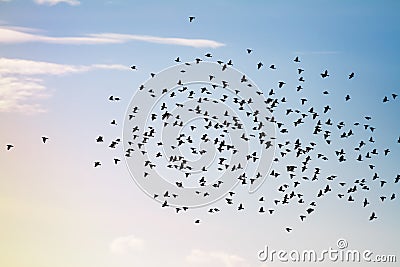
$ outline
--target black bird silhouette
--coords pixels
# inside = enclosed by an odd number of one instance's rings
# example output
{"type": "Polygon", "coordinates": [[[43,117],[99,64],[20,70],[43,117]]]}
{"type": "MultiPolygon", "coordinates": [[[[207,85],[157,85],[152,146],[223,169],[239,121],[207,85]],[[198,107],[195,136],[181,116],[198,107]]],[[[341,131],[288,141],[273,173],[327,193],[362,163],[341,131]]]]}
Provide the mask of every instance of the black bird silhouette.
{"type": "Polygon", "coordinates": [[[46,142],[49,138],[45,136],[42,136],[42,142],[45,143],[46,143],[46,142]]]}
{"type": "Polygon", "coordinates": [[[114,97],[112,94],[109,98],[110,101],[118,101],[121,99],[118,97],[114,97]]]}
{"type": "Polygon", "coordinates": [[[354,78],[354,74],[355,75],[353,71],[350,75],[349,73],[349,79],[350,79],[354,78]]]}
{"type": "Polygon", "coordinates": [[[247,49],[247,53],[249,54],[254,50],[251,49],[247,49]]]}
{"type": "Polygon", "coordinates": [[[365,207],[369,204],[370,204],[367,199],[368,198],[365,198],[363,204],[364,208],[365,207]]]}
{"type": "Polygon", "coordinates": [[[321,72],[321,77],[324,78],[328,77],[329,75],[327,70],[325,70],[322,74],[321,72]]]}
{"type": "Polygon", "coordinates": [[[97,167],[101,165],[101,162],[97,161],[94,162],[94,167],[97,167]]]}
{"type": "Polygon", "coordinates": [[[372,212],[372,213],[369,219],[371,221],[378,218],[376,216],[375,213],[375,212],[372,212]]]}
{"type": "Polygon", "coordinates": [[[11,150],[14,146],[15,145],[9,144],[6,145],[7,151],[11,150]]]}
{"type": "Polygon", "coordinates": [[[294,62],[298,62],[296,63],[300,62],[299,57],[297,55],[296,58],[295,57],[294,62]]]}
{"type": "Polygon", "coordinates": [[[134,65],[133,64],[130,68],[133,70],[137,70],[137,67],[134,65]]]}
{"type": "Polygon", "coordinates": [[[191,22],[196,18],[194,16],[189,16],[189,22],[191,22]]]}

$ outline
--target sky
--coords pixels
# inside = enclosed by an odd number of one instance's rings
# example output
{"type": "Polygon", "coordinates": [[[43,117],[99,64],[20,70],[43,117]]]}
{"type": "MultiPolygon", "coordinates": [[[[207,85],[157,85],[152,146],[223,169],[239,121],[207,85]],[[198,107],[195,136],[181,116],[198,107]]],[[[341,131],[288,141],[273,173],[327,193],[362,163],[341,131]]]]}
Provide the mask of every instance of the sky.
{"type": "MultiPolygon", "coordinates": [[[[1,266],[22,267],[191,266],[255,267],[262,266],[283,266],[281,262],[260,262],[258,252],[266,247],[277,250],[322,250],[337,247],[337,240],[346,239],[349,249],[370,250],[375,254],[395,255],[400,262],[399,199],[389,200],[392,193],[400,197],[399,183],[394,183],[395,176],[400,174],[400,151],[399,98],[393,99],[392,94],[400,95],[400,52],[400,32],[399,1],[271,1],[170,1],[0,0],[0,232],[1,266]],[[271,167],[282,175],[278,179],[267,177],[261,188],[251,195],[245,187],[237,187],[234,206],[227,206],[223,199],[208,206],[178,213],[173,209],[163,208],[138,187],[125,163],[123,145],[111,150],[108,146],[115,139],[122,138],[126,112],[139,86],[149,80],[151,74],[179,64],[174,61],[178,56],[182,62],[192,62],[196,59],[227,62],[232,59],[234,68],[244,74],[267,96],[272,88],[277,98],[287,97],[288,103],[275,110],[274,116],[292,130],[288,135],[277,134],[277,144],[301,137],[304,143],[317,142],[319,151],[330,159],[326,162],[313,160],[310,168],[320,166],[326,176],[334,174],[339,178],[331,183],[332,191],[322,198],[316,198],[318,191],[328,183],[324,178],[312,183],[299,179],[306,204],[275,205],[273,201],[280,196],[276,189],[283,184],[294,182],[285,177],[286,164],[302,165],[292,154],[271,167]],[[357,137],[342,139],[333,135],[340,131],[333,125],[332,145],[328,146],[322,138],[310,134],[311,120],[297,128],[290,126],[296,115],[285,116],[289,104],[292,109],[308,110],[312,105],[319,112],[322,123],[330,116],[334,123],[345,122],[344,130],[354,129],[357,137]],[[365,162],[350,161],[339,164],[333,150],[345,148],[350,159],[358,156],[354,149],[361,139],[366,141],[373,135],[376,142],[367,146],[380,152],[372,162],[375,166],[371,171],[365,162]],[[355,203],[339,199],[337,194],[344,191],[337,182],[346,182],[349,187],[354,180],[366,178],[371,189],[354,193],[355,203]],[[302,222],[298,218],[313,200],[318,202],[315,211],[302,222]],[[301,92],[296,92],[299,67],[303,68],[305,81],[301,92]],[[274,210],[274,215],[258,213],[260,205],[274,210]],[[207,213],[208,207],[219,207],[221,211],[213,214],[207,213]],[[330,76],[323,80],[319,74],[328,69],[330,76]],[[333,109],[325,116],[322,111],[327,104],[333,109]],[[377,129],[373,132],[361,128],[366,124],[377,129]],[[378,216],[377,220],[368,221],[372,211],[378,216]],[[376,181],[370,180],[375,171],[381,177],[376,181]],[[119,97],[121,101],[108,101],[110,95],[119,97]],[[278,89],[278,80],[287,82],[282,89],[278,89]],[[368,198],[370,205],[363,208],[363,198],[368,198]],[[244,202],[245,209],[239,212],[236,206],[244,202]],[[306,106],[300,104],[300,98],[308,98],[306,106]],[[95,142],[99,135],[104,137],[104,143],[95,142]],[[386,157],[382,154],[387,147],[391,151],[386,157]],[[113,158],[121,159],[120,164],[114,165],[113,158]],[[101,161],[101,166],[94,168],[94,161],[101,161]],[[353,127],[353,122],[361,122],[360,128],[353,127]],[[350,72],[356,73],[353,79],[347,79],[350,72]],[[382,187],[378,183],[381,179],[388,182],[382,187]],[[267,200],[261,204],[258,200],[261,195],[267,200]],[[292,60],[297,56],[302,60],[297,64],[292,60]],[[46,143],[42,143],[42,136],[50,137],[46,143]],[[263,62],[263,68],[257,69],[258,62],[263,62]],[[344,101],[346,95],[352,96],[350,101],[344,101]],[[330,91],[328,96],[321,94],[325,90],[330,91]],[[7,144],[15,146],[7,151],[7,144]],[[268,68],[273,63],[277,70],[268,68]],[[204,57],[209,52],[213,58],[204,57]],[[189,23],[189,16],[196,18],[189,23]],[[385,95],[389,101],[383,104],[385,95]]],[[[344,263],[340,266],[361,266],[361,263],[344,263]]],[[[309,266],[309,263],[295,263],[296,266],[309,266]]],[[[335,264],[324,261],[321,266],[335,264]]],[[[397,262],[384,266],[399,266],[397,262]]]]}

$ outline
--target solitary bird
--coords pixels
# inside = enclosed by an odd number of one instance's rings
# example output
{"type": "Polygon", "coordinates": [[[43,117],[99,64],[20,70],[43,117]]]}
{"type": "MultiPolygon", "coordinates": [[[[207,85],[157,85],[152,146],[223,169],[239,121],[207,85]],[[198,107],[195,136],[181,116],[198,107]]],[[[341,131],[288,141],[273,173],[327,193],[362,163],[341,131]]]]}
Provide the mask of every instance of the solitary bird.
{"type": "Polygon", "coordinates": [[[46,142],[49,138],[45,136],[42,136],[42,142],[45,143],[46,143],[46,142]]]}
{"type": "Polygon", "coordinates": [[[12,149],[14,146],[15,145],[9,144],[6,146],[8,151],[12,149]]]}
{"type": "Polygon", "coordinates": [[[325,70],[322,74],[321,72],[321,77],[324,78],[328,77],[329,75],[327,70],[325,70]]]}
{"type": "Polygon", "coordinates": [[[355,75],[353,71],[350,75],[349,73],[349,79],[350,79],[354,78],[354,74],[355,75]]]}
{"type": "Polygon", "coordinates": [[[196,18],[194,16],[189,16],[189,22],[191,22],[196,18]]]}
{"type": "Polygon", "coordinates": [[[371,221],[378,218],[376,216],[375,213],[375,212],[372,212],[372,213],[369,219],[371,221]]]}

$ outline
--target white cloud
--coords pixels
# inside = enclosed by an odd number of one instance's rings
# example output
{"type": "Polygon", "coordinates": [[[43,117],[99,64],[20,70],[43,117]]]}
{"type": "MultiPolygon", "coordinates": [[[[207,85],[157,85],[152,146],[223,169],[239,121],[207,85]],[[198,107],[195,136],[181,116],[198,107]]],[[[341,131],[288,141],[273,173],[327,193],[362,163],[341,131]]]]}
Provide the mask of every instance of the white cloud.
{"type": "Polygon", "coordinates": [[[95,44],[115,44],[126,43],[130,41],[138,41],[163,44],[186,46],[198,48],[202,48],[207,47],[212,48],[216,48],[226,45],[216,41],[204,39],[170,38],[172,37],[161,37],[145,35],[120,34],[114,33],[108,33],[90,34],[78,37],[54,37],[38,34],[35,32],[38,30],[18,27],[8,27],[0,26],[0,43],[9,44],[19,43],[36,42],[47,43],[76,45],[88,44],[86,45],[95,44]]]}
{"type": "Polygon", "coordinates": [[[116,64],[112,64],[108,65],[104,64],[82,65],[69,65],[59,64],[41,61],[36,61],[20,59],[0,58],[0,75],[61,75],[73,73],[84,72],[97,69],[103,69],[126,70],[130,69],[126,66],[116,64]]]}
{"type": "Polygon", "coordinates": [[[36,42],[48,43],[63,44],[77,44],[75,45],[83,44],[97,44],[118,43],[122,43],[122,41],[113,39],[106,38],[86,37],[52,37],[38,34],[30,33],[34,31],[34,30],[23,28],[7,27],[2,27],[0,30],[0,43],[9,44],[19,43],[36,42]]]}
{"type": "Polygon", "coordinates": [[[41,5],[47,5],[51,6],[56,5],[60,3],[65,3],[74,6],[80,5],[80,2],[76,0],[34,0],[35,3],[41,5]]]}
{"type": "Polygon", "coordinates": [[[196,249],[193,249],[190,254],[186,258],[187,262],[191,264],[191,266],[197,266],[220,267],[250,267],[247,261],[241,257],[237,255],[219,251],[213,252],[215,251],[204,251],[196,249]]]}
{"type": "Polygon", "coordinates": [[[103,33],[101,34],[90,34],[89,36],[96,38],[105,39],[109,39],[117,41],[117,40],[123,42],[127,42],[131,40],[136,41],[141,41],[153,43],[168,44],[184,46],[189,46],[199,48],[204,47],[217,48],[225,45],[216,41],[204,39],[197,39],[175,38],[169,38],[153,36],[145,35],[118,34],[112,33],[103,33]]]}
{"type": "Polygon", "coordinates": [[[109,247],[111,252],[115,254],[126,254],[126,253],[142,251],[144,247],[144,241],[132,235],[128,236],[125,236],[116,238],[112,241],[109,247]]]}
{"type": "Polygon", "coordinates": [[[42,80],[26,77],[4,77],[0,74],[0,112],[21,112],[29,114],[41,112],[46,112],[39,104],[32,103],[28,103],[28,99],[29,100],[47,97],[49,96],[46,92],[46,88],[42,84],[42,80]]]}
{"type": "Polygon", "coordinates": [[[129,67],[117,64],[112,64],[108,65],[104,64],[80,65],[68,65],[39,61],[9,58],[0,58],[0,112],[21,112],[30,114],[40,112],[45,112],[45,109],[34,101],[51,96],[47,90],[41,77],[47,75],[65,75],[84,72],[101,69],[122,70],[129,70],[129,67]]]}

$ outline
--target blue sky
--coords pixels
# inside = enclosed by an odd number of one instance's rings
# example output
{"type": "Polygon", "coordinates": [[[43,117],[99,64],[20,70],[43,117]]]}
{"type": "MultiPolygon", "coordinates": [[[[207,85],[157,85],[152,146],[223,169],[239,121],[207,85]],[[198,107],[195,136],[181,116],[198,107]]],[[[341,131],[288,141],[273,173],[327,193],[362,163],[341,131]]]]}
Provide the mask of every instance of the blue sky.
{"type": "MultiPolygon", "coordinates": [[[[390,98],[392,93],[399,94],[400,44],[399,1],[128,1],[40,0],[33,1],[0,1],[0,169],[0,248],[4,253],[0,260],[0,265],[9,267],[166,266],[282,266],[278,263],[260,263],[256,253],[266,245],[274,249],[314,249],[318,251],[334,247],[338,238],[346,238],[351,249],[369,249],[379,254],[396,254],[399,261],[399,200],[381,202],[378,196],[400,195],[399,185],[392,182],[399,173],[400,144],[396,144],[400,131],[398,115],[400,111],[399,100],[390,98]],[[222,209],[220,213],[210,215],[205,208],[176,215],[173,209],[162,209],[135,185],[124,163],[114,166],[113,157],[123,158],[122,146],[115,150],[107,148],[108,143],[121,136],[125,112],[133,95],[151,75],[176,64],[174,60],[178,55],[183,62],[205,57],[206,52],[213,55],[212,60],[233,61],[234,67],[253,80],[266,95],[273,87],[278,97],[287,96],[293,109],[303,109],[299,99],[305,97],[319,110],[329,103],[333,110],[328,114],[335,122],[344,121],[348,130],[355,121],[376,126],[374,147],[380,152],[374,163],[380,176],[389,182],[383,188],[372,182],[370,192],[358,192],[355,204],[337,198],[340,187],[335,183],[332,192],[318,202],[317,210],[302,224],[297,217],[306,207],[293,204],[274,207],[273,200],[279,197],[275,188],[291,181],[268,178],[261,189],[252,195],[240,188],[235,201],[245,203],[246,210],[238,214],[236,207],[227,207],[223,201],[212,204],[222,209]],[[275,208],[273,216],[258,214],[258,199],[262,194],[267,200],[266,208],[275,208]],[[303,91],[296,94],[298,65],[305,69],[303,91]],[[120,102],[108,102],[109,95],[120,96],[120,102]],[[100,135],[104,136],[106,144],[96,144],[95,139],[100,135]],[[372,204],[364,209],[361,203],[366,196],[372,204]],[[372,222],[367,221],[373,210],[379,218],[372,222]],[[330,77],[323,80],[319,74],[329,69],[330,77]],[[277,90],[277,81],[287,82],[282,90],[277,90]],[[101,168],[93,168],[93,161],[102,161],[101,168]],[[49,143],[43,144],[40,136],[49,136],[49,143]],[[381,154],[389,147],[391,152],[386,158],[381,154]],[[302,61],[297,65],[292,61],[298,55],[302,61]],[[14,144],[14,149],[6,151],[6,144],[14,144]],[[263,62],[264,67],[257,71],[257,62],[263,62]],[[109,124],[113,118],[119,123],[116,127],[109,124]],[[275,72],[267,67],[272,64],[278,66],[275,72]],[[355,79],[347,79],[350,72],[355,72],[355,79]],[[352,97],[348,103],[343,100],[348,93],[352,97]],[[289,235],[284,229],[289,226],[294,229],[289,235]],[[138,71],[131,71],[130,65],[137,65],[138,71]],[[389,96],[389,102],[381,103],[384,96],[389,96]],[[363,116],[371,116],[373,120],[366,122],[363,116]],[[195,16],[194,22],[189,23],[188,16],[195,16]],[[196,218],[202,219],[199,225],[193,223],[196,218]],[[250,55],[245,52],[247,48],[254,49],[250,55]],[[322,95],[323,90],[329,90],[329,96],[322,95]]],[[[340,180],[351,184],[356,178],[371,178],[371,171],[365,168],[365,164],[350,161],[338,166],[333,149],[309,133],[310,122],[286,136],[279,136],[278,143],[300,136],[304,142],[317,141],[323,153],[331,157],[327,163],[316,163],[324,166],[324,175],[337,174],[340,180]]],[[[372,133],[356,129],[358,139],[332,140],[339,147],[347,147],[350,156],[359,139],[368,140],[372,133]]],[[[319,189],[325,181],[301,187],[306,203],[314,200],[319,189]]],[[[289,157],[272,168],[284,174],[286,162],[301,163],[289,157]]],[[[276,111],[276,117],[289,124],[284,108],[276,111]]]]}

